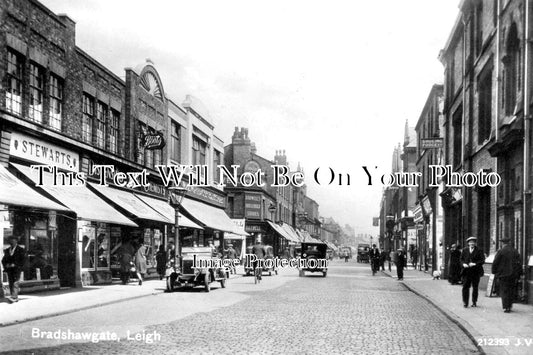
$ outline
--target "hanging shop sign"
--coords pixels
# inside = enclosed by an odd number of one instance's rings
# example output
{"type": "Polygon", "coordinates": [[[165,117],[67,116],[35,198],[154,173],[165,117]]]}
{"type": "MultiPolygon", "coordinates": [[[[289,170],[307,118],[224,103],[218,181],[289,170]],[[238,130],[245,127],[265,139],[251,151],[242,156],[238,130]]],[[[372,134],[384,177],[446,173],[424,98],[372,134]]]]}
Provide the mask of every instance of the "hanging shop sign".
{"type": "Polygon", "coordinates": [[[11,133],[10,155],[33,162],[45,165],[52,165],[68,171],[79,171],[79,154],[72,151],[33,137],[16,132],[11,133]]]}
{"type": "Polygon", "coordinates": [[[413,214],[414,212],[414,222],[417,223],[422,222],[423,220],[423,216],[422,207],[419,205],[417,205],[414,209],[413,214]]]}
{"type": "Polygon", "coordinates": [[[162,148],[166,146],[165,145],[166,143],[162,132],[159,131],[151,133],[145,133],[141,130],[140,135],[139,133],[141,147],[147,150],[163,149],[162,148]]]}
{"type": "Polygon", "coordinates": [[[422,200],[422,204],[425,215],[429,215],[432,214],[432,209],[430,201],[428,196],[425,196],[422,200]]]}

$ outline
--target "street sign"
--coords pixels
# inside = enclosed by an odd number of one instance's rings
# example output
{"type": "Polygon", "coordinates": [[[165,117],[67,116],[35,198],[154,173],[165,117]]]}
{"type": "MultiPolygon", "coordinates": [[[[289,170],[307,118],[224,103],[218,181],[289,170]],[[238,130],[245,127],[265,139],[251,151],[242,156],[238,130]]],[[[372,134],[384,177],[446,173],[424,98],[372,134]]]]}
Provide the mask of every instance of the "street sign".
{"type": "Polygon", "coordinates": [[[443,138],[424,138],[426,139],[421,139],[421,149],[435,149],[442,148],[443,146],[443,138]]]}

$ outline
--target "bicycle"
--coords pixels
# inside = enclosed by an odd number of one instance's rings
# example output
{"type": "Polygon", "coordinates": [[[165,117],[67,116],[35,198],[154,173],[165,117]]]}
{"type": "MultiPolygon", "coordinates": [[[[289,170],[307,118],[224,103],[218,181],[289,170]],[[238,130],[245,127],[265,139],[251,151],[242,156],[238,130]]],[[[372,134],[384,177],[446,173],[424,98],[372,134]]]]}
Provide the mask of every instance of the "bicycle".
{"type": "Polygon", "coordinates": [[[256,261],[254,264],[254,278],[255,284],[261,283],[260,282],[262,278],[262,269],[260,266],[259,268],[256,261]]]}

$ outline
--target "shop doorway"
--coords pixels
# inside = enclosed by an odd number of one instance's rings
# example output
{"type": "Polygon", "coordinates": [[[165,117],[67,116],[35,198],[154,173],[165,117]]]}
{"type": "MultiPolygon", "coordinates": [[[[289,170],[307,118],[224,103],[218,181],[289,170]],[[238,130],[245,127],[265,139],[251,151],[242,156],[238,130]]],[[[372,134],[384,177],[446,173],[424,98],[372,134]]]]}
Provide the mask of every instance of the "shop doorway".
{"type": "Polygon", "coordinates": [[[57,216],[58,263],[58,276],[60,280],[60,287],[75,287],[76,282],[76,234],[76,220],[63,216],[57,216]]]}

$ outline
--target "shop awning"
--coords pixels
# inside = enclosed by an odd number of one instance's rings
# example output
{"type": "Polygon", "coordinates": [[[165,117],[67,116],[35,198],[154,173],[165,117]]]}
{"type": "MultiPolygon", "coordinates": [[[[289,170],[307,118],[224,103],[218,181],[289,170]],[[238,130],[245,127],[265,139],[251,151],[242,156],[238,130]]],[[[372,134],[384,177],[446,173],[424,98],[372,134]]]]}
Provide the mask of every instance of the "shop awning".
{"type": "MultiPolygon", "coordinates": [[[[91,191],[85,186],[53,186],[53,177],[51,173],[43,173],[43,186],[38,186],[70,209],[75,212],[78,218],[93,221],[104,222],[123,225],[134,226],[138,226],[91,191]]],[[[14,167],[34,182],[38,183],[38,171],[22,165],[11,163],[14,167]]]]}
{"type": "Polygon", "coordinates": [[[294,240],[293,236],[291,235],[287,232],[285,230],[283,227],[277,224],[267,220],[268,223],[272,229],[276,231],[276,232],[287,240],[291,242],[298,242],[298,240],[294,240]]]}
{"type": "Polygon", "coordinates": [[[241,234],[241,231],[228,216],[223,209],[221,209],[199,202],[186,198],[184,198],[180,207],[184,209],[186,212],[205,226],[215,230],[237,234],[241,234]]]}
{"type": "MultiPolygon", "coordinates": [[[[155,210],[164,216],[168,219],[172,221],[172,225],[175,221],[175,212],[174,208],[164,201],[151,197],[135,193],[134,195],[155,210]]],[[[179,226],[182,227],[192,228],[199,229],[203,229],[202,227],[192,221],[181,213],[179,215],[179,226]]]]}
{"type": "Polygon", "coordinates": [[[67,211],[67,208],[43,196],[20,180],[3,166],[0,164],[0,184],[2,187],[0,190],[0,204],[13,205],[50,210],[67,211]]]}
{"type": "Polygon", "coordinates": [[[134,216],[140,219],[144,219],[169,224],[174,224],[174,218],[170,219],[159,213],[134,195],[133,193],[108,186],[90,183],[90,186],[106,198],[127,211],[134,216]]]}
{"type": "Polygon", "coordinates": [[[289,224],[285,223],[280,227],[289,235],[293,242],[298,243],[302,242],[301,241],[300,238],[297,233],[295,229],[292,228],[289,224]]]}

